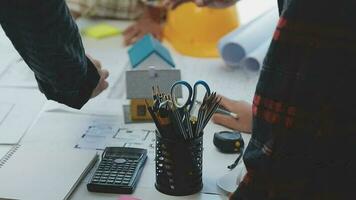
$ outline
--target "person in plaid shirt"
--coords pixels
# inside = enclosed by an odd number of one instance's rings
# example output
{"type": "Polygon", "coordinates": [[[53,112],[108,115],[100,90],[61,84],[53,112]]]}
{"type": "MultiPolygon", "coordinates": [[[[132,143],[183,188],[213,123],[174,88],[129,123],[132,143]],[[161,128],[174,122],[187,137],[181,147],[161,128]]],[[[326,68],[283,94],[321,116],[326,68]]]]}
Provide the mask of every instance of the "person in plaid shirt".
{"type": "Polygon", "coordinates": [[[247,172],[237,189],[229,198],[233,200],[332,200],[355,199],[353,192],[356,182],[356,126],[354,121],[356,117],[356,97],[353,93],[356,67],[356,2],[344,0],[337,1],[319,0],[279,0],[280,20],[276,29],[260,75],[252,105],[242,101],[234,101],[223,97],[222,105],[229,110],[239,114],[239,120],[216,113],[212,121],[233,129],[252,133],[252,137],[244,154],[244,162],[247,168],[247,172]]]}
{"type": "Polygon", "coordinates": [[[123,32],[124,36],[124,41],[125,45],[129,45],[134,43],[148,33],[151,33],[156,39],[161,40],[163,36],[162,31],[161,24],[165,17],[166,11],[163,6],[159,6],[159,1],[145,0],[147,1],[141,0],[66,0],[73,17],[77,18],[82,16],[85,17],[112,18],[111,19],[135,20],[137,19],[136,23],[130,26],[123,32]]]}

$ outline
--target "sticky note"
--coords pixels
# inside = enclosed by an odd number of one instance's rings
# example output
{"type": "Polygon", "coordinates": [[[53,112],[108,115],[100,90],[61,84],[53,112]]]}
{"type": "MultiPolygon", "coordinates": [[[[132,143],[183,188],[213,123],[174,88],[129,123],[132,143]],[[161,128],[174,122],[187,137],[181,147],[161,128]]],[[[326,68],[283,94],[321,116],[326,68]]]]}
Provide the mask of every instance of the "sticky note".
{"type": "Polygon", "coordinates": [[[87,36],[92,37],[98,39],[99,39],[112,36],[117,35],[121,33],[120,29],[119,29],[116,27],[106,24],[100,24],[96,25],[89,27],[84,30],[84,34],[87,36]]]}
{"type": "Polygon", "coordinates": [[[120,196],[118,200],[140,200],[140,199],[132,197],[133,196],[123,195],[121,196],[120,196]]]}

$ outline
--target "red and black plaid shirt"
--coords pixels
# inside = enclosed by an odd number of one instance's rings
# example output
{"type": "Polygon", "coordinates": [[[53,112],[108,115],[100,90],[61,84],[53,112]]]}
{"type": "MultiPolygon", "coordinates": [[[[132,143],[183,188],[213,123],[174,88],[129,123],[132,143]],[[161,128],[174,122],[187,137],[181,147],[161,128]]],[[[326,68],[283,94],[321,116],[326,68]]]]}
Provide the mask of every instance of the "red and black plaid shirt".
{"type": "Polygon", "coordinates": [[[342,199],[356,199],[354,195],[350,196],[356,185],[356,120],[355,74],[356,70],[356,1],[344,0],[337,1],[321,0],[291,0],[284,7],[263,67],[257,87],[253,103],[253,132],[251,140],[245,152],[244,161],[248,172],[231,199],[242,200],[269,200],[342,199]]]}

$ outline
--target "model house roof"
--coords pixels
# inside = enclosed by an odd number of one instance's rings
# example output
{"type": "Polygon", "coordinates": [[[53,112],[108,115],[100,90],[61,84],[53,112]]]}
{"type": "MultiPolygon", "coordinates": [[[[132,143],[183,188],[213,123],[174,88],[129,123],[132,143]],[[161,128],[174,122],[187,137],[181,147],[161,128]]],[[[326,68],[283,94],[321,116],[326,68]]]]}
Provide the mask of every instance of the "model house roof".
{"type": "Polygon", "coordinates": [[[133,68],[135,68],[146,59],[150,57],[150,55],[154,54],[154,53],[171,66],[175,68],[175,65],[169,51],[157,40],[151,35],[150,34],[146,34],[143,38],[138,41],[130,48],[128,52],[131,64],[133,68]]]}

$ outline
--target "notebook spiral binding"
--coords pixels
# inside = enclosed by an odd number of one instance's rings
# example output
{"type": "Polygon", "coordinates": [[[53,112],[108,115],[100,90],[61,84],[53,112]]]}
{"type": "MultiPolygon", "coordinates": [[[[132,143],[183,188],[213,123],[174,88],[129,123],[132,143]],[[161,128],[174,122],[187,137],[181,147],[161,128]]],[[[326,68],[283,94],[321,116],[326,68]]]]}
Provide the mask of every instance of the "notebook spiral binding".
{"type": "Polygon", "coordinates": [[[0,168],[2,168],[6,163],[19,148],[22,145],[16,145],[14,146],[6,153],[4,157],[0,159],[0,168]]]}

